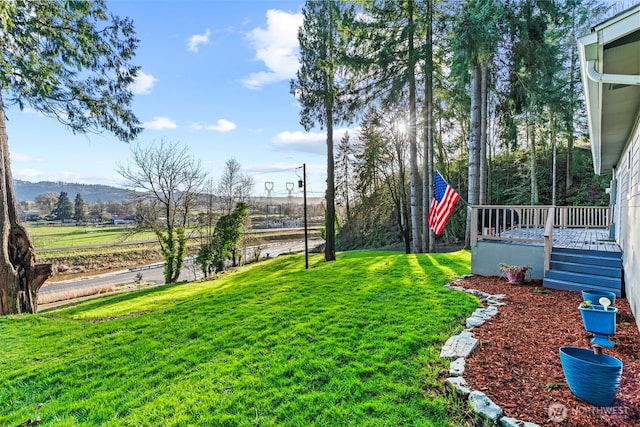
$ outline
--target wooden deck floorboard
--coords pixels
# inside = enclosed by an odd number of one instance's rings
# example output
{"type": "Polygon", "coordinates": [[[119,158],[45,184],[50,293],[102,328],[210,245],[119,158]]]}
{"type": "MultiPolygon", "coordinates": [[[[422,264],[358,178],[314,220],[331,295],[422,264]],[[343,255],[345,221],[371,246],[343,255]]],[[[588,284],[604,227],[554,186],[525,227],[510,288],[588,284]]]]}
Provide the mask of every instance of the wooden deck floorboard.
{"type": "MultiPolygon", "coordinates": [[[[558,228],[554,228],[553,235],[553,247],[586,250],[595,250],[609,252],[621,252],[619,245],[613,240],[609,239],[609,233],[607,229],[558,228]]],[[[507,238],[511,237],[543,240],[544,230],[539,228],[530,228],[528,229],[517,229],[504,232],[500,235],[507,238]]],[[[543,244],[540,242],[527,242],[527,244],[543,244]]]]}

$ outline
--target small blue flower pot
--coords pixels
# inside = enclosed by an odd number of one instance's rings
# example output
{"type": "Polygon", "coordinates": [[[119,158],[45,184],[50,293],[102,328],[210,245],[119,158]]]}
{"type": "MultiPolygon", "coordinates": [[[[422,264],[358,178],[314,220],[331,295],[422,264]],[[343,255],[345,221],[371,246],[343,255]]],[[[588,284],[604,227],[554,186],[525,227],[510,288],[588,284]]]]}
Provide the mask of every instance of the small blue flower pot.
{"type": "Polygon", "coordinates": [[[597,355],[591,350],[577,347],[563,346],[560,350],[560,360],[566,380],[572,393],[577,397],[593,405],[600,407],[610,406],[614,399],[619,385],[623,367],[623,362],[612,356],[604,354],[597,355]]]}
{"type": "Polygon", "coordinates": [[[606,291],[592,290],[587,289],[582,291],[582,296],[584,301],[590,301],[594,304],[599,304],[599,300],[602,296],[608,298],[611,302],[611,306],[615,306],[615,300],[616,296],[615,293],[606,291]]]}
{"type": "Polygon", "coordinates": [[[589,307],[579,307],[585,330],[594,334],[594,338],[591,340],[591,344],[612,348],[616,345],[609,339],[609,335],[614,335],[616,331],[616,316],[618,309],[614,307],[609,307],[606,311],[602,305],[593,305],[589,307]]]}

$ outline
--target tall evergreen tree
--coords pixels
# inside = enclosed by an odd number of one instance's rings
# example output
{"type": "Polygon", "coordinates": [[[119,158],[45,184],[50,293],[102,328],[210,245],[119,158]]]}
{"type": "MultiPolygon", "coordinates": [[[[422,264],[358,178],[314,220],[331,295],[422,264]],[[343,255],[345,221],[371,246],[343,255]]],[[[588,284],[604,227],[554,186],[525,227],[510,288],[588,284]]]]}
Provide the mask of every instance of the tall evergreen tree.
{"type": "Polygon", "coordinates": [[[361,126],[356,143],[354,145],[355,169],[355,180],[354,187],[358,199],[363,199],[368,197],[376,191],[383,181],[383,176],[381,171],[384,170],[386,162],[385,153],[387,148],[383,139],[378,129],[380,125],[380,117],[376,110],[371,109],[366,113],[361,126]]]}
{"type": "Polygon", "coordinates": [[[341,2],[329,0],[307,0],[303,8],[304,21],[298,35],[300,50],[300,67],[291,83],[291,93],[296,96],[302,106],[300,122],[307,132],[317,125],[326,129],[327,161],[326,213],[325,221],[326,239],[324,256],[326,261],[335,260],[335,182],[333,126],[351,120],[350,112],[356,105],[344,84],[344,64],[345,42],[340,30],[343,22],[351,19],[346,16],[354,11],[341,2]]]}
{"type": "Polygon", "coordinates": [[[63,191],[59,195],[57,203],[52,212],[52,214],[56,220],[64,221],[73,217],[73,210],[74,206],[70,200],[67,193],[63,191]]]}
{"type": "Polygon", "coordinates": [[[392,110],[399,103],[407,103],[406,131],[409,142],[410,206],[412,245],[413,252],[422,252],[422,183],[418,159],[418,84],[416,76],[417,67],[424,53],[421,48],[425,40],[419,40],[420,11],[416,0],[378,0],[361,3],[366,17],[354,22],[354,41],[360,81],[357,87],[361,89],[362,96],[366,103],[392,110]]]}
{"type": "Polygon", "coordinates": [[[511,14],[507,20],[509,25],[511,44],[509,67],[509,91],[507,97],[507,108],[503,109],[512,116],[508,119],[517,130],[519,124],[529,151],[530,202],[534,204],[538,203],[539,197],[537,169],[537,144],[545,139],[539,137],[541,123],[548,123],[549,109],[557,110],[560,104],[558,98],[561,91],[557,77],[562,65],[559,55],[560,46],[553,32],[555,22],[561,19],[560,11],[556,2],[539,2],[532,0],[525,0],[514,4],[509,10],[511,14]]]}
{"type": "Polygon", "coordinates": [[[350,217],[351,188],[353,184],[351,180],[352,176],[352,165],[354,160],[353,155],[353,150],[350,141],[350,135],[346,131],[338,146],[336,156],[336,188],[339,194],[337,198],[344,203],[346,216],[346,220],[349,221],[350,217]]]}
{"type": "Polygon", "coordinates": [[[38,112],[57,119],[74,132],[81,133],[107,130],[126,142],[134,139],[141,129],[139,122],[130,109],[132,94],[129,88],[139,68],[130,64],[137,45],[132,22],[109,14],[104,1],[43,2],[39,0],[0,1],[0,261],[0,314],[31,312],[37,311],[37,292],[52,272],[51,265],[36,265],[34,247],[18,217],[9,157],[4,107],[15,104],[22,108],[28,105],[38,112]]]}
{"type": "MultiPolygon", "coordinates": [[[[474,0],[464,3],[454,24],[453,39],[454,58],[453,63],[454,75],[459,85],[470,86],[470,121],[468,179],[467,201],[471,204],[478,204],[480,200],[480,195],[486,192],[480,188],[486,185],[484,178],[483,170],[485,163],[480,154],[485,152],[487,124],[482,122],[488,118],[486,111],[487,106],[486,101],[488,86],[487,79],[489,78],[488,67],[495,54],[500,36],[501,9],[495,0],[487,1],[474,0]]],[[[466,222],[465,247],[470,245],[471,217],[468,213],[466,222]]]]}
{"type": "Polygon", "coordinates": [[[74,210],[73,219],[79,222],[85,221],[87,213],[87,209],[85,201],[78,192],[74,200],[74,210]]]}
{"type": "Polygon", "coordinates": [[[561,55],[563,66],[560,71],[563,84],[558,86],[562,95],[560,102],[560,110],[556,114],[559,118],[558,123],[559,131],[563,131],[567,140],[567,152],[565,166],[565,191],[569,191],[573,184],[574,171],[573,160],[574,143],[577,134],[587,133],[584,100],[582,94],[582,86],[579,75],[578,47],[576,40],[580,35],[588,33],[591,27],[604,19],[605,14],[611,6],[597,0],[565,0],[557,2],[562,12],[562,18],[556,21],[560,28],[561,34],[558,42],[562,50],[561,55]]]}

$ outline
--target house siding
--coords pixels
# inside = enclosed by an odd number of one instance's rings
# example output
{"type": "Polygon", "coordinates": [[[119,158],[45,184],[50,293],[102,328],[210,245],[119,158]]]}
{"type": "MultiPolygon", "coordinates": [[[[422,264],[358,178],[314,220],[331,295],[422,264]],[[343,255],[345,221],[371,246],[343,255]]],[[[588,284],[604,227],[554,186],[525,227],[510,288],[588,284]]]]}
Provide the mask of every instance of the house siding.
{"type": "Polygon", "coordinates": [[[640,126],[636,123],[634,134],[622,155],[615,174],[619,187],[617,194],[616,206],[619,210],[619,219],[620,223],[616,225],[616,229],[620,231],[616,233],[617,241],[623,252],[624,279],[626,296],[636,319],[637,326],[640,330],[640,126]]]}

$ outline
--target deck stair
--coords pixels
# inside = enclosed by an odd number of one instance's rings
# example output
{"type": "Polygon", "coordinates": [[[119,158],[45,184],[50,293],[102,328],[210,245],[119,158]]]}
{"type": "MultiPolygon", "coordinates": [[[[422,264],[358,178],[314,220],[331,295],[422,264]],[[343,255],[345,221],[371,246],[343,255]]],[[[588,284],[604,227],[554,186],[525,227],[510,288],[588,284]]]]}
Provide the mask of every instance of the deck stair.
{"type": "Polygon", "coordinates": [[[561,290],[580,291],[584,289],[607,291],[615,293],[618,298],[622,294],[622,252],[616,252],[554,247],[551,253],[550,268],[546,273],[543,282],[543,287],[561,290]]]}

